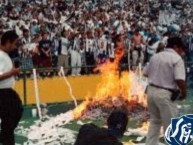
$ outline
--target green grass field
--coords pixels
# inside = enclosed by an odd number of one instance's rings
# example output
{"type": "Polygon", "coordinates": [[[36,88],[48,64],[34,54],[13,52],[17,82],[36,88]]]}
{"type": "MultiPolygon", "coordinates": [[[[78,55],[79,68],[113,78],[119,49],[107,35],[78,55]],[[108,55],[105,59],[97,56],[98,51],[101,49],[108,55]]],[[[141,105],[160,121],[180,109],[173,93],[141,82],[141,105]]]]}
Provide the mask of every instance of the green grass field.
{"type": "MultiPolygon", "coordinates": [[[[50,116],[54,116],[58,114],[63,113],[73,108],[73,103],[71,102],[66,102],[68,103],[52,104],[48,105],[49,114],[50,116]]],[[[33,108],[35,108],[35,106],[27,106],[29,107],[25,107],[25,111],[22,119],[19,126],[23,126],[23,128],[29,128],[30,126],[34,124],[34,122],[38,120],[38,118],[33,118],[31,114],[32,107],[33,108]]],[[[82,126],[77,123],[78,121],[77,119],[76,121],[72,121],[71,123],[64,126],[63,127],[77,132],[78,134],[78,130],[82,126]]],[[[28,140],[27,138],[20,135],[19,134],[16,134],[16,143],[22,145],[28,140]]],[[[105,125],[105,121],[103,120],[97,120],[93,121],[87,120],[82,120],[83,123],[86,123],[91,122],[101,127],[102,127],[105,125]]],[[[122,139],[123,142],[129,142],[131,139],[134,143],[138,136],[134,136],[134,135],[132,136],[124,136],[122,139]]],[[[190,108],[185,108],[187,107],[180,109],[180,114],[188,114],[192,112],[192,107],[190,108]]],[[[135,128],[139,127],[136,121],[130,121],[128,125],[129,128],[135,128]]],[[[181,103],[182,105],[187,104],[185,105],[189,105],[193,102],[189,101],[191,100],[190,98],[185,102],[181,103]]],[[[140,142],[141,143],[145,143],[145,138],[140,142]]],[[[70,145],[72,144],[62,143],[64,145],[70,145]]],[[[193,143],[192,143],[189,145],[193,145],[193,143]]],[[[160,141],[163,142],[163,139],[160,141]]],[[[17,133],[17,129],[16,132],[17,133]]]]}

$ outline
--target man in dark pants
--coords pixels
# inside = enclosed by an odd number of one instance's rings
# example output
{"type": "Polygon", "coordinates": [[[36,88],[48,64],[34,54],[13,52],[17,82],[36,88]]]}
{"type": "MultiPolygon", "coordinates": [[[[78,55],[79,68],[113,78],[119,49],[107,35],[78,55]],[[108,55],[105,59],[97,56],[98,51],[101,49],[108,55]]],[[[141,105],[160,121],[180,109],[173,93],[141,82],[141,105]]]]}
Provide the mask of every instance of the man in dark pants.
{"type": "Polygon", "coordinates": [[[21,118],[23,110],[22,103],[17,93],[11,88],[13,88],[15,83],[14,76],[15,75],[19,74],[20,70],[17,65],[17,68],[14,67],[8,53],[12,52],[15,49],[19,39],[18,35],[13,31],[8,31],[3,34],[1,38],[0,53],[0,108],[1,128],[0,141],[1,141],[3,145],[14,145],[15,143],[14,135],[14,131],[18,124],[21,118]]]}
{"type": "Polygon", "coordinates": [[[78,134],[77,139],[74,145],[122,145],[122,143],[117,139],[120,137],[122,137],[126,129],[128,122],[128,118],[127,113],[120,111],[115,111],[111,113],[112,114],[108,117],[107,122],[108,128],[100,128],[93,124],[86,124],[81,127],[78,134]]]}

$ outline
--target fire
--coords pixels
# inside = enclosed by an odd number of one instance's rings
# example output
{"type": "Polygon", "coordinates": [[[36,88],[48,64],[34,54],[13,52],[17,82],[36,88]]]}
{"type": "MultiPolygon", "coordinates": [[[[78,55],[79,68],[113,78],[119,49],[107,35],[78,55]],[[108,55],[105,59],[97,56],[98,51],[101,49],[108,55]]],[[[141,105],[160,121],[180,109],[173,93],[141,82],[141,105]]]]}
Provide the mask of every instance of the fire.
{"type": "Polygon", "coordinates": [[[86,107],[89,103],[88,101],[85,101],[82,103],[73,110],[74,116],[75,119],[79,118],[82,114],[82,113],[86,107]]]}
{"type": "Polygon", "coordinates": [[[139,103],[145,106],[146,104],[146,99],[144,93],[143,87],[140,83],[139,77],[133,72],[132,71],[128,72],[129,71],[121,72],[119,66],[119,62],[121,59],[123,55],[123,50],[119,48],[117,51],[115,60],[112,62],[109,60],[104,64],[96,68],[95,71],[100,71],[101,73],[101,81],[98,85],[97,87],[97,91],[95,95],[89,99],[87,99],[81,104],[73,110],[75,118],[76,119],[81,117],[84,110],[91,104],[102,104],[105,106],[118,106],[121,104],[126,103],[125,107],[126,105],[129,109],[128,102],[133,102],[135,105],[135,102],[139,103]]]}

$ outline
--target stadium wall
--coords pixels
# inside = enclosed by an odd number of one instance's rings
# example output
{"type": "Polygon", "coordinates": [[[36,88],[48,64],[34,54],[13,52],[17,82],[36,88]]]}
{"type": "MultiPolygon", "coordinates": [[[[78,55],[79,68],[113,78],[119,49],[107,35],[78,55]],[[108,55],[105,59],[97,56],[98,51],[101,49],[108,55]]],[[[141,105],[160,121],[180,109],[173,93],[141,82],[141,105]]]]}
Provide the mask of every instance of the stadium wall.
{"type": "MultiPolygon", "coordinates": [[[[63,78],[61,77],[54,77],[52,78],[38,79],[38,87],[40,99],[41,103],[59,103],[68,101],[72,101],[72,99],[70,96],[69,90],[63,78]]],[[[67,77],[67,79],[71,85],[73,93],[77,100],[81,100],[94,95],[96,91],[97,84],[98,84],[100,80],[100,76],[98,75],[89,75],[85,76],[73,77],[71,76],[67,77]]],[[[31,105],[36,103],[35,96],[34,81],[27,78],[26,83],[26,104],[24,105],[31,105]]],[[[23,103],[24,103],[24,89],[23,80],[18,80],[20,81],[16,81],[16,85],[15,88],[21,98],[23,103]]]]}

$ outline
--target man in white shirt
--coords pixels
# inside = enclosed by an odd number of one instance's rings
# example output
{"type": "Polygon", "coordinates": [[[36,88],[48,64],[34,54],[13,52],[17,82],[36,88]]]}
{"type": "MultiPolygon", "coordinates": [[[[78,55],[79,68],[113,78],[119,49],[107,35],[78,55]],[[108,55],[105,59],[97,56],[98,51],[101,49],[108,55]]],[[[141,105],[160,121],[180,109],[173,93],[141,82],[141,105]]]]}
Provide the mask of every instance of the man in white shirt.
{"type": "Polygon", "coordinates": [[[69,70],[69,55],[68,48],[70,44],[70,42],[68,38],[69,36],[68,37],[68,33],[66,30],[63,34],[62,38],[61,39],[61,50],[59,50],[58,59],[58,66],[60,70],[60,67],[63,67],[65,71],[66,76],[67,75],[69,70]]]}
{"type": "Polygon", "coordinates": [[[70,51],[71,57],[71,64],[72,70],[71,72],[72,76],[80,76],[82,62],[81,61],[80,45],[80,39],[78,35],[79,34],[75,34],[74,40],[73,41],[73,45],[70,51]]]}
{"type": "Polygon", "coordinates": [[[173,37],[168,39],[168,43],[167,48],[163,51],[154,55],[151,59],[149,64],[144,70],[144,75],[148,77],[149,85],[147,89],[148,100],[147,98],[148,105],[148,109],[150,113],[150,124],[147,137],[146,145],[158,145],[160,129],[162,125],[165,131],[169,125],[172,118],[177,117],[178,113],[177,105],[175,101],[177,99],[182,100],[186,98],[185,72],[185,68],[184,63],[180,55],[184,54],[183,45],[182,40],[177,37],[173,37]],[[175,93],[178,88],[182,95],[178,95],[175,93]]]}
{"type": "Polygon", "coordinates": [[[8,31],[3,34],[1,38],[0,53],[0,117],[2,121],[1,122],[0,143],[1,141],[3,145],[14,145],[15,143],[14,135],[14,131],[18,124],[22,116],[23,109],[21,100],[20,99],[18,94],[11,88],[13,88],[15,83],[14,76],[15,75],[19,74],[20,70],[18,65],[14,67],[8,53],[12,51],[16,48],[16,44],[18,43],[19,38],[15,31],[8,31]]]}

